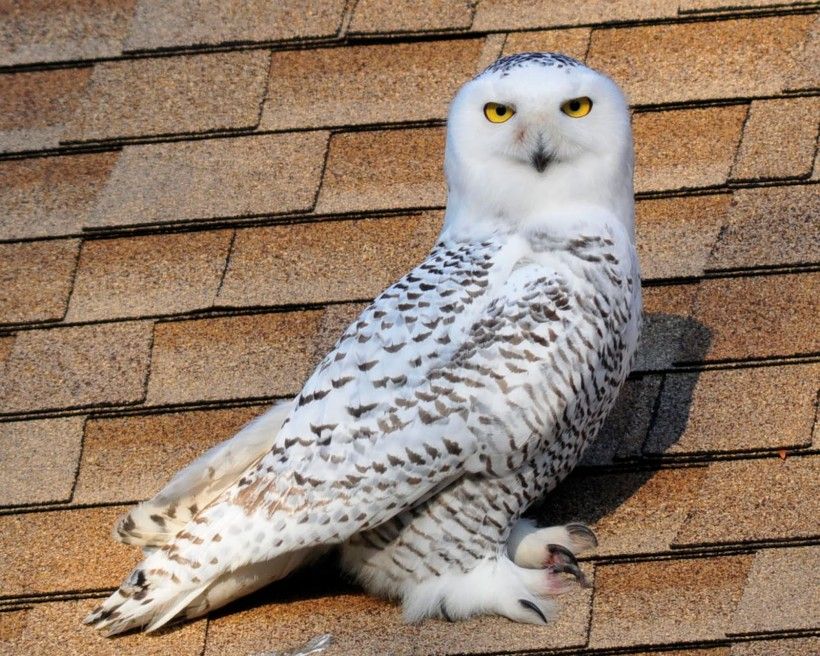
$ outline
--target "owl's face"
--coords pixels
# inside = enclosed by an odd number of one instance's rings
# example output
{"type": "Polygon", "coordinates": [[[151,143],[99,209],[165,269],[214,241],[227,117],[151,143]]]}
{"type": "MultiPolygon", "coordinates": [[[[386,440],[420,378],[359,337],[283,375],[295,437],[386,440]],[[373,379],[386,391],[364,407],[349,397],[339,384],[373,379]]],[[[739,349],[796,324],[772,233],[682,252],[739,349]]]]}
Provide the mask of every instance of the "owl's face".
{"type": "Polygon", "coordinates": [[[534,213],[548,211],[551,205],[574,203],[606,205],[632,217],[632,145],[628,108],[623,94],[609,78],[567,57],[545,53],[526,53],[501,59],[483,73],[463,86],[452,103],[448,120],[446,164],[450,193],[462,204],[478,200],[482,209],[513,220],[523,220],[534,213]]]}

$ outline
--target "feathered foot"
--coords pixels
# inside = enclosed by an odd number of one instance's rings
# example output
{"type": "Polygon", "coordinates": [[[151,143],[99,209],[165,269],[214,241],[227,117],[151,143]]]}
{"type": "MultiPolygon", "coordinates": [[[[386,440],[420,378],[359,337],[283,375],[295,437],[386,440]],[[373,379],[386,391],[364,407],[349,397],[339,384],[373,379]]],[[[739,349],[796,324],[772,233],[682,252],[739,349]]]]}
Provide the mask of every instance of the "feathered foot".
{"type": "Polygon", "coordinates": [[[517,565],[527,568],[539,569],[554,565],[573,565],[577,566],[577,562],[570,562],[567,558],[572,558],[599,545],[593,530],[583,524],[575,523],[559,526],[540,528],[531,519],[521,519],[514,525],[507,543],[507,550],[510,557],[517,565]],[[563,553],[563,559],[559,556],[558,552],[563,553]]]}

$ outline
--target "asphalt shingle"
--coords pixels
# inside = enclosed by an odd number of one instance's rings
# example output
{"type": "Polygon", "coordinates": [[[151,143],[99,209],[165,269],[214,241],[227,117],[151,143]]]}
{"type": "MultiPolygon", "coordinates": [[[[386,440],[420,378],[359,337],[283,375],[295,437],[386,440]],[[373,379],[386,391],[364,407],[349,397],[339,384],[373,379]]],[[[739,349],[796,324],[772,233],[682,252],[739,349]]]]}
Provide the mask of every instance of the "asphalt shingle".
{"type": "Polygon", "coordinates": [[[117,56],[121,51],[122,44],[136,0],[116,0],[101,2],[94,0],[80,0],[66,3],[32,2],[3,2],[3,12],[0,16],[0,66],[90,58],[117,56]]]}
{"type": "Polygon", "coordinates": [[[709,465],[709,475],[703,482],[697,499],[674,541],[676,545],[697,545],[807,538],[816,535],[820,530],[820,515],[816,502],[820,495],[820,457],[814,456],[780,458],[774,455],[770,458],[716,462],[709,465]]]}
{"type": "Polygon", "coordinates": [[[0,216],[4,217],[0,225],[0,239],[16,239],[47,236],[56,236],[79,233],[93,207],[96,197],[103,188],[117,160],[117,152],[0,161],[0,216]]]}
{"type": "Polygon", "coordinates": [[[420,262],[432,246],[441,227],[441,214],[436,212],[416,216],[336,222],[327,221],[290,226],[278,226],[237,231],[229,266],[217,300],[218,305],[238,306],[320,302],[371,298],[420,262]]]}
{"type": "MultiPolygon", "coordinates": [[[[791,629],[815,629],[820,615],[820,596],[816,593],[820,586],[820,546],[802,548],[762,550],[756,554],[742,599],[735,613],[731,628],[732,633],[760,633],[769,631],[778,632],[791,629]]],[[[816,496],[805,500],[810,504],[806,511],[816,513],[819,509],[816,496]]],[[[774,647],[772,653],[786,653],[774,647]]],[[[815,645],[820,647],[820,641],[815,637],[815,645]]]]}
{"type": "Polygon", "coordinates": [[[83,91],[91,75],[91,67],[84,67],[19,73],[12,75],[0,75],[0,153],[19,152],[53,148],[58,146],[66,121],[72,116],[78,105],[83,91]]]}
{"type": "Polygon", "coordinates": [[[332,136],[323,180],[316,208],[317,212],[344,212],[394,208],[443,206],[445,202],[445,186],[443,170],[444,146],[444,130],[439,128],[423,128],[369,132],[338,133],[332,136]]]}
{"type": "Polygon", "coordinates": [[[18,505],[69,501],[80,457],[84,417],[67,417],[33,421],[0,423],[0,478],[3,482],[0,492],[0,506],[18,505]]]}
{"type": "Polygon", "coordinates": [[[63,316],[71,289],[77,251],[79,244],[77,240],[52,240],[29,242],[0,244],[0,323],[10,323],[51,320],[59,320],[63,316]]]}
{"type": "Polygon", "coordinates": [[[446,115],[449,102],[459,86],[475,75],[483,44],[483,39],[466,40],[282,51],[272,53],[267,99],[262,114],[260,129],[271,130],[389,122],[443,119],[446,115]]]}
{"type": "Polygon", "coordinates": [[[78,109],[62,134],[62,141],[100,141],[121,138],[248,129],[254,128],[259,120],[261,102],[264,98],[270,54],[261,50],[116,61],[97,64],[78,109]]]}
{"type": "Polygon", "coordinates": [[[712,360],[757,358],[817,352],[820,348],[820,334],[815,328],[813,317],[820,316],[820,301],[816,291],[820,282],[820,273],[800,273],[799,274],[763,275],[747,277],[708,279],[700,282],[692,318],[709,329],[700,333],[690,332],[685,339],[685,360],[707,359],[712,360]]]}
{"type": "Polygon", "coordinates": [[[0,382],[0,407],[3,412],[23,412],[68,407],[134,403],[142,400],[147,372],[152,324],[146,321],[125,322],[25,331],[18,334],[11,353],[6,363],[4,379],[0,382]]]}
{"type": "Polygon", "coordinates": [[[742,180],[789,178],[808,178],[811,174],[818,130],[817,117],[820,113],[820,98],[815,97],[752,101],[731,178],[742,180]]]}
{"type": "Polygon", "coordinates": [[[113,640],[91,630],[82,624],[82,619],[100,603],[102,599],[85,599],[74,601],[60,601],[37,604],[25,610],[14,612],[18,625],[17,630],[4,635],[0,632],[0,654],[26,654],[30,656],[52,656],[57,653],[61,654],[105,656],[166,656],[171,653],[177,656],[199,656],[204,648],[206,621],[193,622],[169,631],[156,633],[147,641],[143,635],[133,633],[113,640]]]}
{"type": "Polygon", "coordinates": [[[503,50],[504,55],[512,54],[520,52],[559,52],[584,62],[586,56],[591,34],[591,28],[571,28],[573,29],[550,30],[531,32],[514,32],[507,35],[503,50]]]}
{"type": "Polygon", "coordinates": [[[370,33],[387,33],[428,31],[455,31],[469,28],[472,20],[474,3],[466,0],[427,0],[422,3],[396,3],[389,0],[359,0],[355,6],[348,32],[353,34],[370,33]]]}
{"type": "Polygon", "coordinates": [[[307,211],[313,206],[328,136],[326,132],[306,132],[296,134],[251,136],[233,139],[212,139],[175,143],[128,146],[124,148],[88,223],[96,228],[137,224],[193,221],[198,219],[307,211]]]}
{"type": "Polygon", "coordinates": [[[90,590],[115,587],[140,559],[139,550],[115,542],[111,536],[111,529],[116,519],[128,509],[122,506],[37,512],[0,516],[0,552],[3,558],[2,578],[0,578],[0,595],[21,595],[90,590]],[[59,542],[54,541],[59,534],[59,542]]]}
{"type": "Polygon", "coordinates": [[[738,190],[734,192],[732,205],[729,211],[727,220],[708,262],[708,269],[731,269],[771,265],[816,263],[820,257],[820,224],[814,218],[820,215],[820,188],[816,185],[791,185],[782,187],[766,187],[738,190]]]}
{"type": "Polygon", "coordinates": [[[232,232],[228,230],[220,230],[113,239],[85,241],[81,252],[66,320],[71,321],[86,321],[125,317],[135,317],[179,313],[208,307],[213,303],[226,263],[232,232]]]}
{"type": "Polygon", "coordinates": [[[718,186],[725,184],[730,173],[747,110],[745,104],[732,106],[640,113],[635,115],[633,122],[635,146],[635,192],[646,192],[718,186]]]}
{"type": "Polygon", "coordinates": [[[156,324],[147,401],[150,405],[211,400],[296,394],[315,363],[313,354],[314,340],[321,318],[321,311],[263,314],[162,323],[156,324]]]}
{"type": "Polygon", "coordinates": [[[644,450],[652,454],[684,454],[806,447],[811,445],[817,391],[820,386],[820,364],[775,366],[706,371],[695,373],[667,374],[657,413],[644,450]]]}
{"type": "Polygon", "coordinates": [[[148,498],[160,490],[175,473],[214,445],[233,436],[245,423],[262,412],[265,405],[231,409],[198,411],[127,417],[90,419],[87,423],[83,440],[83,452],[73,501],[79,503],[101,503],[133,501],[148,498]]]}
{"type": "Polygon", "coordinates": [[[752,561],[752,556],[725,556],[719,557],[605,565],[596,568],[596,592],[594,600],[589,646],[599,648],[619,646],[673,643],[720,639],[725,637],[726,628],[741,597],[752,561]]]}
{"type": "Polygon", "coordinates": [[[728,216],[732,199],[731,194],[717,194],[645,200],[636,203],[636,238],[642,278],[648,280],[657,278],[694,277],[703,273],[713,247],[728,216]]]}
{"type": "Polygon", "coordinates": [[[299,0],[280,0],[274,3],[262,0],[186,0],[171,2],[160,0],[139,0],[130,25],[124,48],[128,50],[145,50],[192,46],[203,46],[227,43],[242,43],[324,38],[335,36],[340,26],[345,5],[345,0],[325,0],[307,5],[299,0]]]}
{"type": "Polygon", "coordinates": [[[638,105],[713,99],[773,95],[785,90],[790,75],[801,66],[801,46],[811,28],[813,18],[807,14],[738,20],[684,23],[595,30],[592,35],[588,59],[590,65],[605,71],[623,87],[631,102],[638,105]]]}
{"type": "Polygon", "coordinates": [[[564,26],[569,25],[598,24],[631,20],[671,17],[675,15],[677,8],[677,0],[631,0],[623,2],[613,3],[602,0],[582,0],[569,4],[557,3],[546,0],[481,0],[478,6],[472,28],[476,30],[509,29],[564,26]]]}

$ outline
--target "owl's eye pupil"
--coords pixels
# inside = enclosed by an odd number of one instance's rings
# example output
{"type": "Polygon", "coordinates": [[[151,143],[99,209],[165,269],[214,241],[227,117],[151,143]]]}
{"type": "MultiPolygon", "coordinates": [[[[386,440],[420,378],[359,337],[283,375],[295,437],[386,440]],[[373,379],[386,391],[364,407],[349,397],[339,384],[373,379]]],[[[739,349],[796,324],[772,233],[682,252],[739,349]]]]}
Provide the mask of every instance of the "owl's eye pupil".
{"type": "Polygon", "coordinates": [[[504,116],[507,112],[507,107],[502,105],[500,105],[496,107],[496,114],[499,116],[504,116]]]}
{"type": "Polygon", "coordinates": [[[581,107],[581,103],[577,100],[574,100],[569,103],[569,106],[570,110],[575,112],[579,111],[581,107]]]}

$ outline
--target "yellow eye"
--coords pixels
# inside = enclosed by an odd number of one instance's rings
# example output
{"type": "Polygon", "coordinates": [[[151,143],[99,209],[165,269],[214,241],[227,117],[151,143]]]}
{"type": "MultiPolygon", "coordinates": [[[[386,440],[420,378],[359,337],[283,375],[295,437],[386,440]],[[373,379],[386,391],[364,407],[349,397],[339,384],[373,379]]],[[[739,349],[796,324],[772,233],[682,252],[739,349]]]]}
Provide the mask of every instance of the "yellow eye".
{"type": "Polygon", "coordinates": [[[502,123],[507,121],[515,114],[515,110],[510,106],[498,103],[490,102],[484,106],[484,112],[485,116],[490,122],[497,123],[502,123]]]}
{"type": "Polygon", "coordinates": [[[573,118],[580,118],[586,116],[591,111],[593,103],[589,97],[579,97],[565,102],[561,106],[562,112],[573,118]]]}

